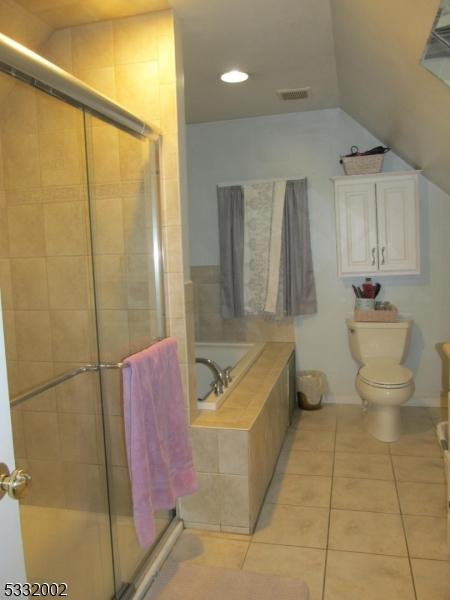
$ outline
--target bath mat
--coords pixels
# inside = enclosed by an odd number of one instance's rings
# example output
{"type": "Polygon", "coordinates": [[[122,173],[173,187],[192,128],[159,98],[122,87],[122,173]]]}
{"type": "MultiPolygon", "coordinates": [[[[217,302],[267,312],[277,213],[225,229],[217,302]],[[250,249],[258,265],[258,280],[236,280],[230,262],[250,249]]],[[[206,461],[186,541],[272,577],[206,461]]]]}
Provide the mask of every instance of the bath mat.
{"type": "Polygon", "coordinates": [[[308,600],[309,596],[307,584],[300,579],[288,578],[265,574],[198,565],[193,563],[166,563],[151,588],[146,600],[308,600]]]}

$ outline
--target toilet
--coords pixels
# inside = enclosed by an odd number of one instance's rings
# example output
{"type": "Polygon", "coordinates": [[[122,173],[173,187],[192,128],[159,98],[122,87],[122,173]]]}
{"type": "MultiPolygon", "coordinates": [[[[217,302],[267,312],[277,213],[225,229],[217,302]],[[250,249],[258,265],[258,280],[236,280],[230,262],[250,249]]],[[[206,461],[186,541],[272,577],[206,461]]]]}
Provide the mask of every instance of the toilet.
{"type": "Polygon", "coordinates": [[[400,407],[410,399],[415,389],[412,372],[402,365],[408,349],[412,321],[407,320],[391,323],[359,322],[347,319],[347,324],[351,354],[360,367],[356,379],[356,388],[360,397],[367,408],[367,430],[377,439],[386,442],[394,442],[400,438],[402,429],[400,407]]]}

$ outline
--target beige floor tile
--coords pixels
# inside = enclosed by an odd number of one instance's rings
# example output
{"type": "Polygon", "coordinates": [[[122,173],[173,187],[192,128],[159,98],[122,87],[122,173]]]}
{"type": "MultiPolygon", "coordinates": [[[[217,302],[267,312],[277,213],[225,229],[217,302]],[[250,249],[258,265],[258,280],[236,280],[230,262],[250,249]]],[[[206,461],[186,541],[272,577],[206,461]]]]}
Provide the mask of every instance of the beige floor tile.
{"type": "Polygon", "coordinates": [[[328,509],[307,507],[289,506],[266,503],[263,507],[253,537],[253,541],[257,542],[308,547],[325,548],[326,544],[329,513],[328,509]]]}
{"type": "Polygon", "coordinates": [[[335,435],[334,431],[314,431],[304,430],[300,428],[300,429],[294,431],[288,432],[283,449],[307,450],[312,451],[323,451],[328,452],[334,450],[335,439],[335,435]]]}
{"type": "Polygon", "coordinates": [[[331,504],[332,508],[389,513],[399,513],[399,507],[395,485],[393,481],[374,480],[336,477],[333,483],[332,501],[331,504]]]}
{"type": "Polygon", "coordinates": [[[444,467],[442,458],[432,457],[398,456],[392,456],[392,460],[396,479],[400,481],[439,483],[444,483],[444,467]]]}
{"type": "Polygon", "coordinates": [[[417,600],[449,600],[450,596],[450,564],[446,562],[428,560],[412,559],[411,561],[415,586],[417,595],[417,600]]]}
{"type": "Polygon", "coordinates": [[[365,432],[365,418],[366,414],[362,410],[361,405],[339,405],[337,408],[337,431],[344,431],[365,432]]]}
{"type": "Polygon", "coordinates": [[[347,552],[342,552],[330,550],[328,553],[324,600],[415,600],[415,596],[410,571],[408,559],[404,558],[347,552]]]}
{"type": "Polygon", "coordinates": [[[338,430],[336,437],[336,451],[343,452],[350,452],[372,454],[389,454],[389,444],[380,441],[374,438],[369,434],[365,432],[342,431],[338,430]]]}
{"type": "Polygon", "coordinates": [[[340,550],[378,554],[384,554],[400,556],[407,556],[407,551],[404,533],[400,515],[358,511],[338,510],[331,510],[330,519],[329,548],[340,550]]]}
{"type": "Polygon", "coordinates": [[[330,503],[331,487],[331,477],[306,476],[289,474],[282,474],[278,473],[274,477],[268,491],[266,501],[270,503],[303,506],[329,507],[330,503]]]}
{"type": "Polygon", "coordinates": [[[446,490],[445,485],[441,484],[410,482],[398,482],[397,486],[400,500],[401,510],[403,514],[435,516],[444,516],[447,510],[446,503],[446,490]]]}
{"type": "Polygon", "coordinates": [[[447,518],[420,516],[405,515],[403,518],[405,527],[410,557],[419,558],[442,560],[450,561],[450,550],[448,542],[447,522],[447,518]]]}
{"type": "Polygon", "coordinates": [[[292,450],[283,450],[280,455],[276,471],[281,472],[302,475],[309,475],[332,476],[334,456],[333,452],[315,452],[291,449],[292,450]]]}
{"type": "Polygon", "coordinates": [[[314,431],[320,430],[321,431],[334,431],[336,427],[337,415],[337,411],[335,405],[324,405],[320,410],[312,411],[300,411],[295,417],[292,426],[292,428],[314,431]]]}
{"type": "Polygon", "coordinates": [[[433,423],[436,424],[442,421],[444,421],[448,420],[448,406],[444,406],[440,407],[433,407],[428,409],[429,416],[433,423]]]}
{"type": "Polygon", "coordinates": [[[433,425],[429,430],[417,433],[404,433],[397,442],[389,444],[391,454],[396,455],[429,456],[441,456],[441,449],[433,425]]]}
{"type": "Polygon", "coordinates": [[[176,562],[190,561],[206,565],[240,569],[242,567],[249,545],[249,540],[237,541],[233,539],[225,539],[221,537],[210,535],[204,532],[199,532],[191,530],[185,530],[179,539],[170,555],[169,560],[176,562]]]}
{"type": "Polygon", "coordinates": [[[336,451],[334,472],[335,476],[357,478],[374,479],[393,480],[393,474],[390,457],[388,455],[374,454],[340,453],[336,451]]]}
{"type": "Polygon", "coordinates": [[[321,600],[322,596],[324,566],[325,564],[325,550],[268,544],[255,543],[251,543],[243,568],[245,570],[272,574],[281,576],[301,578],[306,582],[309,588],[310,594],[309,600],[321,600]]]}

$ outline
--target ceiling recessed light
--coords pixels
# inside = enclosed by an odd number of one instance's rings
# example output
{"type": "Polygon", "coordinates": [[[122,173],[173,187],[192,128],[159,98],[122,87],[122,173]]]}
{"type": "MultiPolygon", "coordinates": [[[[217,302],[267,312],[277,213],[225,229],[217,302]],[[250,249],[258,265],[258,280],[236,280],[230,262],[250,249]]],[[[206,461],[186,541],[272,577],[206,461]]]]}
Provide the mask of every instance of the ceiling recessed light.
{"type": "Polygon", "coordinates": [[[223,82],[230,83],[238,83],[246,81],[249,77],[250,76],[246,73],[238,70],[231,70],[231,71],[224,73],[220,76],[220,78],[223,82]]]}

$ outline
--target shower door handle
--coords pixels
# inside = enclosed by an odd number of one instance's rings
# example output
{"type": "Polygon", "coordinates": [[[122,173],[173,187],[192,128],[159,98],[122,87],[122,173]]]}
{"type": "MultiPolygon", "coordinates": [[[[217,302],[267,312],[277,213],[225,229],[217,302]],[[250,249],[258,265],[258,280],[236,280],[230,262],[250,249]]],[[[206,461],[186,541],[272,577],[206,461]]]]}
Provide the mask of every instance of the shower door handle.
{"type": "Polygon", "coordinates": [[[32,477],[22,469],[16,469],[10,472],[6,464],[0,462],[0,500],[6,494],[13,499],[20,500],[27,494],[29,485],[32,477]]]}

